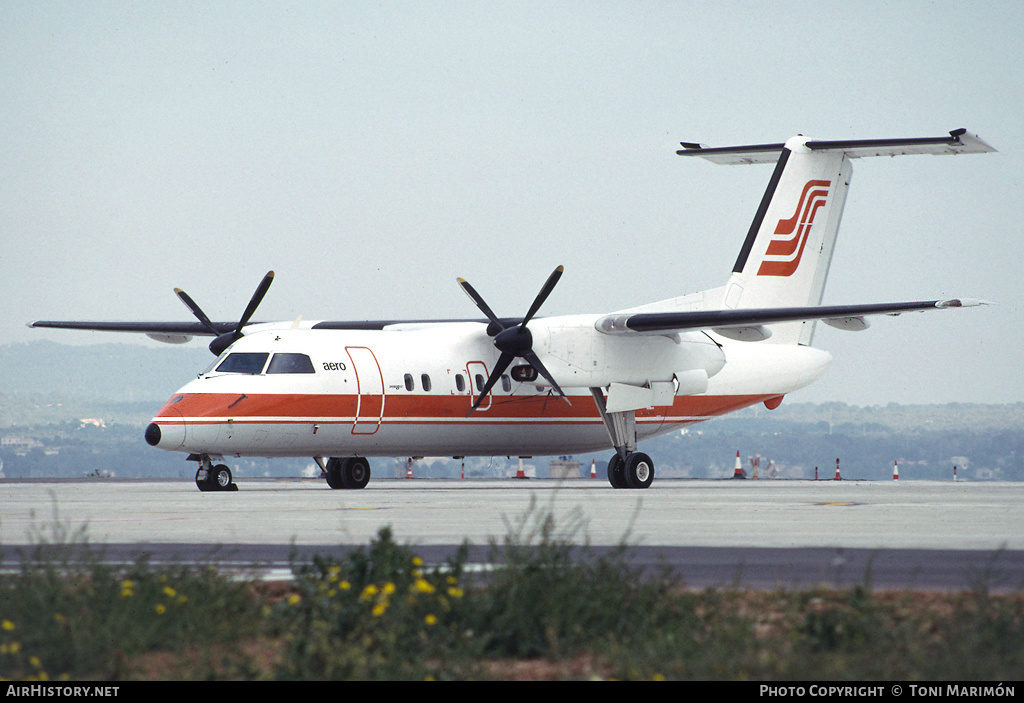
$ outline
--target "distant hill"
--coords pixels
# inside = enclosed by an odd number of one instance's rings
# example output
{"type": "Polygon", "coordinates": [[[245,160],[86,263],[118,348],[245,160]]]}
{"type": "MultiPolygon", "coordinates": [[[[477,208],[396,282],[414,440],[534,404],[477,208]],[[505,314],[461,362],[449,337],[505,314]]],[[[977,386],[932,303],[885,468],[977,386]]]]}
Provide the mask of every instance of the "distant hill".
{"type": "Polygon", "coordinates": [[[15,395],[62,396],[66,398],[88,398],[121,402],[140,401],[164,401],[178,388],[212,363],[214,358],[201,340],[185,345],[169,345],[154,347],[123,343],[109,343],[94,345],[67,345],[46,341],[1,345],[0,350],[0,394],[15,395]]]}

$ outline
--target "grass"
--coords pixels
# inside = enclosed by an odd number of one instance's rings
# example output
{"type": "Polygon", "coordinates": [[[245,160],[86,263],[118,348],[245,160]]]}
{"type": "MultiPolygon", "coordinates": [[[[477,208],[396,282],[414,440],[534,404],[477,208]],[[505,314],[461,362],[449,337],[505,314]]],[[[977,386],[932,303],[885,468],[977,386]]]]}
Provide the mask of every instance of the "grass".
{"type": "Polygon", "coordinates": [[[38,542],[18,573],[0,577],[0,678],[11,680],[231,679],[236,680],[405,679],[984,680],[1017,680],[1024,669],[1024,596],[992,594],[983,584],[962,593],[872,591],[867,585],[844,589],[749,591],[735,588],[690,590],[670,578],[641,577],[624,563],[625,550],[598,556],[580,544],[582,520],[558,526],[550,514],[533,506],[490,548],[490,568],[482,575],[467,570],[465,550],[445,564],[428,567],[385,526],[369,544],[343,558],[294,563],[292,581],[270,584],[229,577],[215,568],[157,567],[143,559],[124,569],[105,565],[94,550],[65,548],[84,543],[84,533],[59,528],[38,542]]]}

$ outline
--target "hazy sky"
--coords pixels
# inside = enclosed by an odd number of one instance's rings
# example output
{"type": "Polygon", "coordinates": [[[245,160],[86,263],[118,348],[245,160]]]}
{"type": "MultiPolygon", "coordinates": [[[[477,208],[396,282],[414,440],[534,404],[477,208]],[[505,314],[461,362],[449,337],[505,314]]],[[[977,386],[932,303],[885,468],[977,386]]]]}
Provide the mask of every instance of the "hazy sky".
{"type": "Polygon", "coordinates": [[[939,136],[964,126],[999,149],[994,155],[857,160],[824,303],[839,304],[964,296],[993,300],[994,307],[876,319],[867,332],[847,333],[820,326],[814,342],[836,357],[827,377],[791,400],[859,403],[1024,402],[1024,321],[1021,292],[1024,119],[1024,2],[1001,2],[379,2],[60,2],[1,0],[0,11],[0,256],[3,268],[0,343],[47,339],[77,344],[136,340],[128,335],[28,330],[34,319],[193,319],[172,291],[181,286],[216,320],[236,319],[265,271],[278,274],[257,319],[359,319],[479,316],[455,280],[468,278],[501,316],[522,315],[551,269],[563,263],[566,273],[541,313],[606,312],[724,284],[772,170],[770,166],[726,167],[674,155],[679,140],[718,145],[782,141],[798,132],[822,139],[939,136]]]}

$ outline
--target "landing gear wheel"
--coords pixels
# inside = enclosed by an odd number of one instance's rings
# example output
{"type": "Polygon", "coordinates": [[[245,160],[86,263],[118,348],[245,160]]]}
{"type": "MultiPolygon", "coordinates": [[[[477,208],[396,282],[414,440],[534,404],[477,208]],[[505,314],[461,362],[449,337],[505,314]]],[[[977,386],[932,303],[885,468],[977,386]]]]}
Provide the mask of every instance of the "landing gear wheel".
{"type": "Polygon", "coordinates": [[[214,490],[214,486],[210,478],[211,471],[201,466],[197,471],[195,478],[195,482],[199,490],[205,492],[214,490]]]}
{"type": "Polygon", "coordinates": [[[368,460],[362,457],[350,457],[348,458],[330,458],[326,464],[326,480],[331,489],[360,489],[366,486],[370,478],[370,466],[368,460]]]}
{"type": "Polygon", "coordinates": [[[195,481],[199,490],[204,492],[211,491],[233,491],[237,490],[237,484],[233,484],[231,470],[225,465],[221,464],[208,468],[201,465],[196,474],[195,481]]]}
{"type": "Polygon", "coordinates": [[[625,463],[619,454],[615,453],[608,463],[607,472],[608,479],[613,488],[623,488],[627,487],[624,472],[625,463]]]}
{"type": "Polygon", "coordinates": [[[347,460],[346,465],[342,473],[342,481],[345,488],[352,489],[361,489],[366,486],[370,478],[370,466],[368,460],[362,457],[354,457],[347,460]]]}
{"type": "Polygon", "coordinates": [[[326,481],[330,488],[335,489],[339,489],[344,488],[342,477],[343,473],[343,467],[347,460],[338,458],[330,458],[326,464],[326,481]]]}
{"type": "Polygon", "coordinates": [[[214,486],[214,490],[225,491],[237,490],[237,485],[232,482],[232,475],[229,469],[226,465],[221,464],[214,467],[211,473],[211,481],[214,486]]]}
{"type": "Polygon", "coordinates": [[[629,488],[646,488],[650,486],[653,481],[654,475],[654,466],[652,461],[649,456],[641,452],[633,452],[627,456],[623,470],[626,484],[629,488]]]}

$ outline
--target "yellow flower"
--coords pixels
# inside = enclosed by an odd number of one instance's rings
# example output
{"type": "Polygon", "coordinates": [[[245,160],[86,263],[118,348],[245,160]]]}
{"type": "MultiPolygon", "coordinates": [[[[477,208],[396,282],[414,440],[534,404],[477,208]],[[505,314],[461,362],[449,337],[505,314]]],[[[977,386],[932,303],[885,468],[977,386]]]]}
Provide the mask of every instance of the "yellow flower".
{"type": "Polygon", "coordinates": [[[339,585],[339,587],[343,590],[348,590],[351,588],[351,584],[347,580],[343,580],[339,585]]]}
{"type": "Polygon", "coordinates": [[[155,612],[159,615],[163,615],[166,611],[166,607],[164,604],[160,603],[155,606],[155,612]]]}
{"type": "Polygon", "coordinates": [[[371,612],[374,617],[379,617],[383,615],[387,610],[390,602],[385,599],[375,605],[371,612]]]}
{"type": "Polygon", "coordinates": [[[384,585],[383,592],[386,595],[390,595],[394,593],[396,589],[395,585],[389,582],[384,585]]]}
{"type": "Polygon", "coordinates": [[[288,598],[288,602],[291,606],[299,603],[301,599],[298,594],[293,594],[288,598]]]}
{"type": "Polygon", "coordinates": [[[453,587],[449,587],[448,592],[449,595],[454,598],[460,598],[465,594],[461,588],[453,587]]]}
{"type": "Polygon", "coordinates": [[[2,623],[2,629],[6,631],[12,631],[15,629],[15,625],[9,620],[5,619],[2,623]]]}
{"type": "Polygon", "coordinates": [[[166,586],[163,588],[163,592],[167,597],[172,598],[176,595],[176,591],[170,586],[166,586]]]}
{"type": "Polygon", "coordinates": [[[29,662],[32,667],[36,669],[41,669],[42,665],[41,661],[38,657],[34,655],[30,657],[29,662]]]}
{"type": "Polygon", "coordinates": [[[428,614],[424,619],[425,625],[429,626],[437,625],[436,624],[438,620],[436,616],[432,614],[428,614]]]}
{"type": "Polygon", "coordinates": [[[420,593],[430,594],[436,590],[434,586],[427,581],[421,578],[416,580],[413,585],[413,590],[420,593]]]}
{"type": "Polygon", "coordinates": [[[412,561],[413,565],[419,567],[423,565],[423,561],[420,557],[416,556],[414,556],[412,561]]]}
{"type": "Polygon", "coordinates": [[[379,589],[375,585],[371,584],[366,586],[360,596],[361,600],[367,601],[371,599],[379,593],[379,589]]]}

